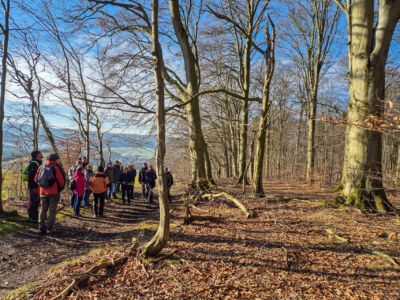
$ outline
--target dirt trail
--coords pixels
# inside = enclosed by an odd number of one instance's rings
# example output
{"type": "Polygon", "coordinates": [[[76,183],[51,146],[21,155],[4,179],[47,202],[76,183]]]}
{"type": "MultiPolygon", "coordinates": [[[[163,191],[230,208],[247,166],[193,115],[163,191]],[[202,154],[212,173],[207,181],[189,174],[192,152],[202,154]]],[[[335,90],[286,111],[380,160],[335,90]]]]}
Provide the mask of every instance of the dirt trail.
{"type": "MultiPolygon", "coordinates": [[[[191,210],[195,215],[211,215],[221,221],[195,222],[187,226],[181,225],[185,213],[178,202],[174,206],[170,239],[162,254],[175,253],[168,259],[157,263],[145,262],[133,255],[124,265],[91,278],[86,287],[75,291],[70,295],[75,299],[169,299],[173,298],[188,299],[371,299],[397,299],[400,294],[400,271],[384,258],[366,253],[365,249],[375,249],[400,260],[400,218],[396,216],[365,215],[354,209],[339,209],[328,206],[322,201],[331,199],[336,195],[318,186],[274,181],[265,183],[266,198],[251,198],[251,187],[247,188],[244,196],[241,187],[227,182],[218,188],[238,198],[250,209],[256,212],[256,218],[247,219],[239,209],[230,202],[223,199],[203,200],[196,203],[198,210],[191,210]],[[327,229],[349,240],[348,244],[341,242],[327,233],[327,229]]],[[[13,287],[21,284],[19,277],[28,281],[37,278],[37,274],[58,262],[106,245],[120,245],[130,241],[134,224],[149,219],[158,220],[158,210],[140,201],[129,207],[114,203],[106,209],[110,211],[108,219],[100,220],[89,219],[85,220],[66,219],[61,222],[60,236],[40,238],[22,235],[11,237],[8,241],[19,255],[20,260],[14,262],[15,276],[9,272],[5,277],[13,287]],[[34,249],[34,254],[44,259],[39,265],[40,269],[35,269],[29,257],[20,259],[28,253],[29,248],[34,249]]],[[[39,278],[40,288],[30,292],[28,299],[41,299],[58,295],[71,281],[70,274],[83,273],[102,259],[110,260],[122,256],[120,248],[102,251],[101,257],[87,256],[73,264],[64,266],[44,278],[39,278]]],[[[394,190],[388,192],[390,199],[396,207],[400,207],[400,200],[394,190]]],[[[151,236],[155,230],[154,226],[144,231],[151,236]]]]}
{"type": "MultiPolygon", "coordinates": [[[[81,210],[82,217],[77,218],[71,217],[71,209],[63,209],[58,214],[63,215],[56,223],[57,232],[51,235],[41,236],[34,232],[35,228],[28,228],[14,235],[0,237],[0,298],[4,297],[9,291],[38,279],[52,267],[59,263],[85,254],[94,249],[127,243],[130,239],[129,231],[136,225],[144,221],[158,219],[158,205],[147,203],[141,199],[139,194],[135,193],[133,202],[130,206],[122,204],[120,199],[106,202],[104,218],[93,218],[90,208],[81,210]]],[[[23,212],[24,202],[16,202],[16,207],[23,212]]],[[[60,207],[68,207],[67,195],[62,201],[60,207]]]]}

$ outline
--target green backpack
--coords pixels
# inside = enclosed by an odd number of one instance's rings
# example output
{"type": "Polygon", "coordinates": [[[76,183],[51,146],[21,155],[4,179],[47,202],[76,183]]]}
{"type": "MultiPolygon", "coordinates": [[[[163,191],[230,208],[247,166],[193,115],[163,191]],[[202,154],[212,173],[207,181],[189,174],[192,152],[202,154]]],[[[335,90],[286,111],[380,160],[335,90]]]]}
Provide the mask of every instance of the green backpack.
{"type": "MultiPolygon", "coordinates": [[[[30,163],[27,165],[26,165],[22,172],[22,176],[21,176],[23,181],[28,181],[29,177],[28,170],[30,163]]],[[[37,161],[33,161],[31,162],[35,162],[39,168],[39,163],[37,161]]]]}

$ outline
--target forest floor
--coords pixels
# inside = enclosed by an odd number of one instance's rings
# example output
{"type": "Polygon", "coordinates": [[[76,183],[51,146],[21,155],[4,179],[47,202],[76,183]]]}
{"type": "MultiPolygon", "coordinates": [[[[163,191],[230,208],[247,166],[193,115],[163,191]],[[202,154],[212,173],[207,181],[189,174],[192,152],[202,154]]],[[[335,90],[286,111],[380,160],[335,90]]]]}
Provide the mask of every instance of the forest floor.
{"type": "MultiPolygon", "coordinates": [[[[246,219],[243,213],[229,201],[219,198],[212,200],[201,200],[191,212],[195,215],[212,215],[215,219],[183,225],[184,210],[179,188],[175,188],[171,226],[170,240],[158,259],[143,260],[137,255],[130,256],[125,263],[95,274],[79,289],[75,289],[71,295],[75,299],[193,299],[301,299],[305,298],[328,299],[400,299],[400,270],[398,266],[400,255],[400,216],[365,215],[357,210],[345,208],[337,209],[325,203],[336,195],[317,186],[294,183],[266,181],[264,185],[267,197],[257,199],[251,198],[250,186],[243,196],[241,187],[226,182],[211,192],[224,191],[238,198],[251,210],[256,212],[255,218],[246,219]]],[[[47,299],[55,296],[65,289],[77,275],[102,262],[116,260],[128,252],[128,244],[134,236],[141,241],[147,241],[157,229],[158,217],[157,205],[150,206],[141,200],[134,200],[134,205],[125,206],[118,202],[109,203],[106,207],[106,219],[92,219],[88,210],[81,219],[71,218],[65,209],[60,212],[66,216],[59,219],[58,233],[47,236],[38,236],[27,230],[0,239],[0,297],[4,297],[12,289],[25,284],[20,289],[9,294],[9,298],[47,299]]],[[[400,201],[395,191],[388,191],[390,199],[396,207],[400,207],[400,201]]]]}

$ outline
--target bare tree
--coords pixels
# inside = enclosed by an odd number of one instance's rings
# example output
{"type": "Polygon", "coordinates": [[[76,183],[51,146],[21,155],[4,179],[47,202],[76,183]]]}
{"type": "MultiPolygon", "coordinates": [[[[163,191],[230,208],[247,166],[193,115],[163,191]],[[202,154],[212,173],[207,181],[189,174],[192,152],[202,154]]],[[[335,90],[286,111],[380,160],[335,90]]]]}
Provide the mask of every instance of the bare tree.
{"type": "Polygon", "coordinates": [[[314,0],[305,2],[298,0],[290,2],[289,15],[288,16],[290,21],[285,27],[285,39],[289,42],[288,55],[297,67],[297,71],[300,76],[304,86],[307,106],[308,132],[307,157],[306,182],[311,182],[313,178],[312,174],[315,162],[315,135],[319,85],[322,77],[328,68],[332,65],[332,61],[329,55],[337,29],[339,17],[339,10],[331,1],[323,0],[314,0]]]}
{"type": "Polygon", "coordinates": [[[382,164],[382,135],[381,130],[368,130],[362,125],[370,115],[381,118],[385,99],[385,68],[391,42],[395,28],[400,18],[400,1],[378,0],[376,15],[374,11],[375,0],[355,0],[345,3],[337,1],[338,5],[348,14],[349,25],[349,75],[350,81],[349,92],[350,96],[348,108],[347,121],[344,168],[342,181],[343,189],[342,194],[347,204],[364,209],[370,209],[385,212],[392,210],[392,206],[387,199],[383,185],[382,164]]]}
{"type": "Polygon", "coordinates": [[[38,48],[38,42],[37,38],[33,38],[33,34],[30,32],[20,31],[20,37],[19,35],[20,45],[15,48],[19,48],[15,55],[23,61],[27,67],[29,73],[24,73],[12,57],[9,57],[8,62],[12,71],[11,76],[14,81],[21,86],[28,96],[31,104],[32,125],[34,137],[33,138],[33,148],[37,150],[39,141],[39,121],[40,121],[53,150],[54,153],[59,153],[54,137],[47,122],[40,109],[40,101],[42,97],[42,81],[39,75],[38,69],[41,62],[40,58],[41,54],[38,48]]]}
{"type": "Polygon", "coordinates": [[[153,0],[152,7],[152,42],[153,66],[156,89],[157,105],[157,112],[156,116],[157,120],[157,144],[156,159],[158,187],[158,195],[160,207],[160,222],[157,231],[152,240],[148,242],[143,251],[143,255],[155,255],[163,249],[169,239],[170,221],[169,205],[167,197],[167,191],[166,180],[164,172],[164,160],[166,148],[165,145],[165,139],[166,125],[164,99],[164,80],[162,74],[162,69],[161,48],[159,40],[158,21],[158,0],[153,0]]]}
{"type": "MultiPolygon", "coordinates": [[[[245,173],[247,158],[247,145],[249,114],[249,105],[252,100],[250,96],[251,86],[251,78],[250,78],[252,63],[252,54],[255,47],[258,34],[260,30],[260,26],[263,21],[265,11],[269,2],[257,0],[247,0],[243,3],[227,0],[228,7],[228,11],[220,13],[209,7],[207,8],[218,18],[226,21],[231,25],[231,29],[233,33],[239,66],[239,84],[242,91],[242,98],[240,136],[239,159],[239,171],[238,182],[247,182],[247,178],[245,173]]],[[[261,98],[256,100],[261,102],[261,98]]]]}
{"type": "Polygon", "coordinates": [[[0,24],[0,28],[3,34],[2,51],[1,79],[0,96],[0,150],[0,214],[4,211],[1,197],[2,193],[3,179],[3,167],[2,163],[3,151],[3,127],[4,117],[5,95],[6,91],[7,69],[8,47],[9,42],[10,30],[9,22],[10,20],[10,11],[11,7],[10,0],[1,0],[1,4],[4,14],[4,24],[0,24]]]}
{"type": "Polygon", "coordinates": [[[268,15],[269,24],[266,25],[267,48],[263,53],[265,58],[266,68],[264,79],[262,103],[262,108],[257,135],[257,145],[254,166],[255,170],[253,178],[254,186],[254,193],[258,196],[263,196],[264,194],[262,184],[265,153],[266,133],[268,122],[267,116],[271,105],[270,96],[270,87],[275,68],[275,39],[276,35],[275,30],[275,26],[270,17],[268,15]],[[268,27],[270,23],[272,30],[272,36],[268,27]]]}

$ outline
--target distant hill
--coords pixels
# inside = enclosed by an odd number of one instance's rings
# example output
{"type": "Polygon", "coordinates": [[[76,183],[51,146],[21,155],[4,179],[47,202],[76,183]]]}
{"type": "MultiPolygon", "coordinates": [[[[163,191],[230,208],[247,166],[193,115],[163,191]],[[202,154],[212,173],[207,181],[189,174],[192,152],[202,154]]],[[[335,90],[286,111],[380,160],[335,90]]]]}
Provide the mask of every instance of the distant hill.
{"type": "MultiPolygon", "coordinates": [[[[124,162],[131,162],[135,163],[149,160],[154,157],[156,145],[156,137],[125,133],[106,133],[104,136],[104,154],[106,161],[108,158],[108,153],[107,144],[109,144],[111,149],[112,160],[121,160],[124,162]]],[[[7,162],[16,158],[14,154],[21,154],[16,142],[18,139],[22,145],[19,131],[6,121],[3,126],[4,130],[3,151],[3,161],[7,162]]],[[[71,133],[71,130],[67,129],[66,130],[52,127],[51,130],[54,136],[60,139],[67,139],[67,135],[71,133]]],[[[49,143],[41,140],[39,147],[42,152],[50,152],[51,148],[49,143]]],[[[32,131],[32,125],[24,125],[24,131],[32,131]]],[[[40,135],[44,135],[41,129],[40,135]]],[[[29,151],[26,152],[25,155],[29,155],[29,151]]]]}

